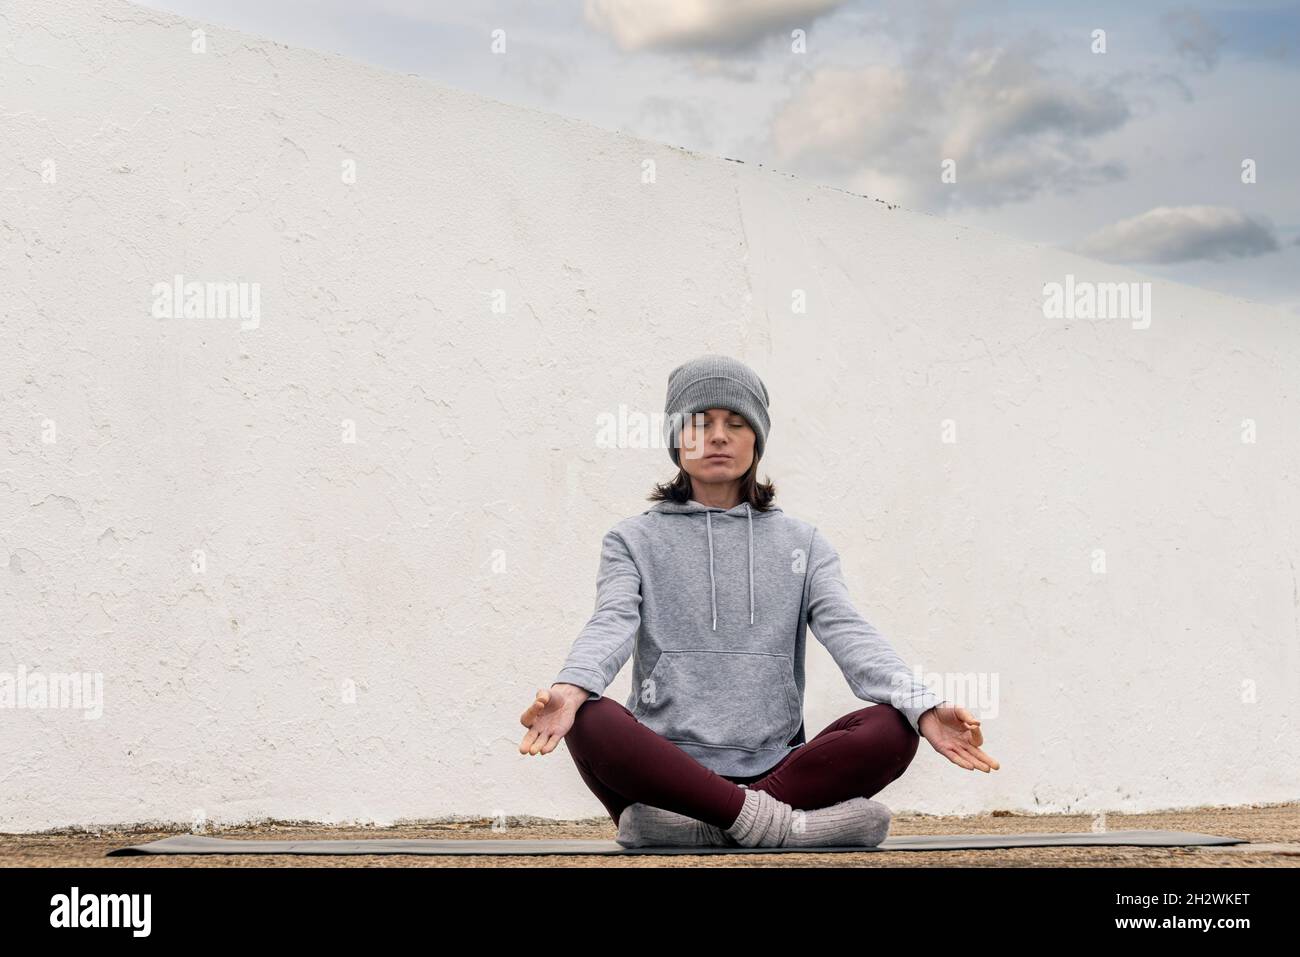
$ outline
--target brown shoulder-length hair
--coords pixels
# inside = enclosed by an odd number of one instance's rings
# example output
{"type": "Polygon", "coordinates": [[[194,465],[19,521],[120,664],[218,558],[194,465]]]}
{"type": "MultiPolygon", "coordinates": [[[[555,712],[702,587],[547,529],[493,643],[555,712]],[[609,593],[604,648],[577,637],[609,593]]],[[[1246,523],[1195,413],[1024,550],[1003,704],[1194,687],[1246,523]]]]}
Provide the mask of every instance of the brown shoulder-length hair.
{"type": "MultiPolygon", "coordinates": [[[[748,502],[755,511],[766,511],[772,506],[776,490],[772,481],[760,482],[757,479],[758,462],[757,457],[740,480],[740,496],[742,502],[748,502]]],[[[647,498],[650,502],[665,500],[684,504],[691,498],[692,484],[690,475],[679,466],[677,474],[670,482],[656,484],[647,498]]]]}

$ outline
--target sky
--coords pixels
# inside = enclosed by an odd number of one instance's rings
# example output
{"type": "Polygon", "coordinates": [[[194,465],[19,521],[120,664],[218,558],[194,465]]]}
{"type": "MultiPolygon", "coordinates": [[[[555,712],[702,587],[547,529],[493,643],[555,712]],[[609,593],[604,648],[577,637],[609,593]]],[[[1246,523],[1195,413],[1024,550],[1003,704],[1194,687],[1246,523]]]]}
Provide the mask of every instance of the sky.
{"type": "Polygon", "coordinates": [[[768,167],[968,225],[1134,267],[1146,273],[1277,306],[1300,319],[1300,2],[1141,3],[984,0],[464,0],[149,0],[144,5],[298,46],[330,52],[499,100],[565,115],[643,138],[768,167]]]}

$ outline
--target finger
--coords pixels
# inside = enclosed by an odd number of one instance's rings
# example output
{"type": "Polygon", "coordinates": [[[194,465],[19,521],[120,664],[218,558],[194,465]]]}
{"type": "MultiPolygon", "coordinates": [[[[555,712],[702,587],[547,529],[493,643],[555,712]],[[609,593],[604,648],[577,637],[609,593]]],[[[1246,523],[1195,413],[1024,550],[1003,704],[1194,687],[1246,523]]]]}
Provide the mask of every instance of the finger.
{"type": "Polygon", "coordinates": [[[987,763],[979,756],[978,749],[959,743],[957,747],[966,759],[972,763],[975,769],[989,774],[990,769],[987,763]]]}
{"type": "Polygon", "coordinates": [[[943,752],[952,762],[968,770],[972,770],[973,766],[967,762],[955,748],[951,748],[943,752]]]}
{"type": "Polygon", "coordinates": [[[979,748],[973,748],[972,751],[977,756],[992,769],[996,770],[1000,768],[999,763],[994,759],[993,759],[979,748]]]}
{"type": "Polygon", "coordinates": [[[520,754],[528,754],[532,746],[538,735],[538,731],[530,730],[524,737],[520,744],[519,751],[520,754]]]}
{"type": "Polygon", "coordinates": [[[958,717],[964,724],[978,726],[981,722],[973,716],[970,711],[962,707],[955,708],[958,717]]]}
{"type": "Polygon", "coordinates": [[[549,692],[540,689],[534,702],[521,714],[521,723],[526,727],[530,727],[538,714],[540,714],[544,711],[549,700],[549,692]]]}
{"type": "Polygon", "coordinates": [[[533,757],[543,752],[543,748],[550,736],[544,733],[539,733],[535,741],[528,751],[533,757]]]}
{"type": "Polygon", "coordinates": [[[541,753],[545,754],[549,754],[557,747],[563,735],[552,735],[541,753]]]}
{"type": "Polygon", "coordinates": [[[987,775],[990,769],[988,763],[980,754],[984,754],[978,749],[966,744],[959,744],[957,748],[961,748],[962,752],[966,759],[974,765],[976,771],[982,771],[987,775]]]}

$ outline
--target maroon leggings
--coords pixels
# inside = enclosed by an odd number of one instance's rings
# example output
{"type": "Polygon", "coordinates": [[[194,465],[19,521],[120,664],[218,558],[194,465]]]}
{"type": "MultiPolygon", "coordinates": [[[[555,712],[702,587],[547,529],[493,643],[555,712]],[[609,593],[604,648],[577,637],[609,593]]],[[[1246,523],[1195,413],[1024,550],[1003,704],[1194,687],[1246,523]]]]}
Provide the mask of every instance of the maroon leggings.
{"type": "Polygon", "coordinates": [[[564,740],[584,782],[606,808],[616,825],[623,809],[635,801],[680,813],[725,829],[735,822],[744,800],[743,782],[751,789],[766,791],[797,809],[809,810],[834,804],[856,796],[870,797],[901,776],[915,756],[920,738],[900,711],[887,704],[871,705],[838,718],[811,740],[791,751],[769,771],[753,777],[722,776],[707,768],[665,738],[638,721],[622,704],[606,696],[582,703],[564,740]]]}

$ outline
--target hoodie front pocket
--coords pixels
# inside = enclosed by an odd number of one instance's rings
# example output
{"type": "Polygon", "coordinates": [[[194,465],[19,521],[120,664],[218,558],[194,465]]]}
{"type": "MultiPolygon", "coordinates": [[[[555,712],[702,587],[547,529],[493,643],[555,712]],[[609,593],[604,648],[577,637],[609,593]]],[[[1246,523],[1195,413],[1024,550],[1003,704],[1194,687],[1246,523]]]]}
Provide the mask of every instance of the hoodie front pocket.
{"type": "Polygon", "coordinates": [[[709,746],[753,750],[782,749],[797,728],[798,699],[789,656],[751,652],[693,651],[663,651],[643,686],[634,715],[667,739],[709,746]]]}

